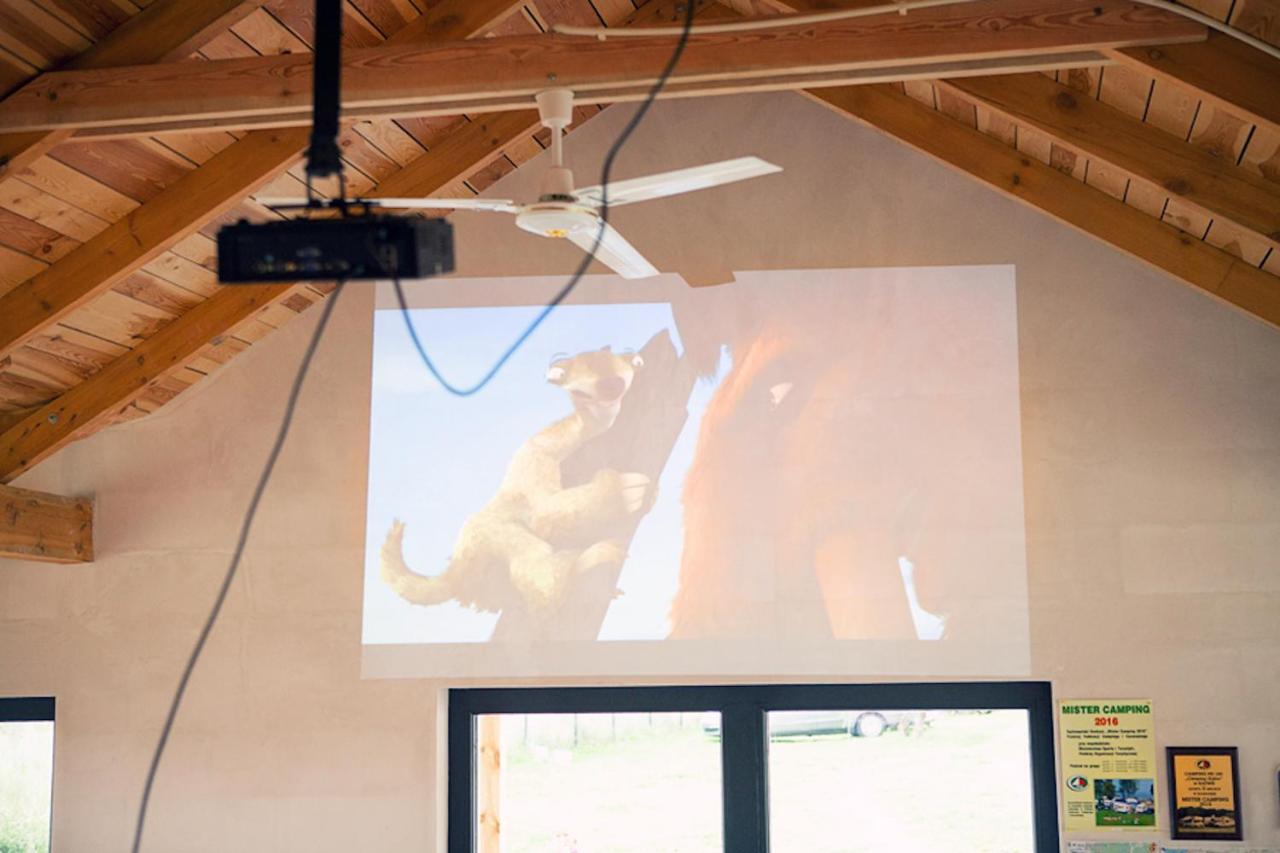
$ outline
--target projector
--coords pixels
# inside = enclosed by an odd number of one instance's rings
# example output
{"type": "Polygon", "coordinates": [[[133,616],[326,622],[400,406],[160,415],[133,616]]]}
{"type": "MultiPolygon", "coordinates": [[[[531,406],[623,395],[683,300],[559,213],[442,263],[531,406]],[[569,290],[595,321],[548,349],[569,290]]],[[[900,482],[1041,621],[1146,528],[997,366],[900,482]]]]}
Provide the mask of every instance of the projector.
{"type": "Polygon", "coordinates": [[[454,271],[453,228],[446,220],[369,215],[335,219],[300,219],[254,224],[243,220],[223,228],[218,233],[218,277],[222,284],[281,281],[418,279],[454,271]]]}

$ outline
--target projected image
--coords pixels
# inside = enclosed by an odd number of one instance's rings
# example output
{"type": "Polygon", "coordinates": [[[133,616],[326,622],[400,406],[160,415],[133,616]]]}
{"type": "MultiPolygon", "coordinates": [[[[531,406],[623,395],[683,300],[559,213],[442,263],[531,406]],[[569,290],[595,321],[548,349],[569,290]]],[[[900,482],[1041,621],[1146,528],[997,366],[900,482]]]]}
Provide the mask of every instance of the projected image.
{"type": "MultiPolygon", "coordinates": [[[[741,273],[734,284],[694,291],[675,278],[622,287],[616,279],[587,280],[576,303],[559,309],[483,392],[467,399],[449,396],[423,370],[399,312],[381,305],[375,316],[363,641],[419,671],[475,675],[608,671],[615,663],[640,672],[734,672],[749,664],[808,672],[873,671],[892,663],[941,671],[1008,672],[1026,652],[1025,577],[1013,270],[1001,267],[741,273]]],[[[482,372],[538,309],[507,304],[527,282],[467,282],[473,307],[432,307],[416,302],[409,314],[442,370],[464,382],[482,372]]]]}

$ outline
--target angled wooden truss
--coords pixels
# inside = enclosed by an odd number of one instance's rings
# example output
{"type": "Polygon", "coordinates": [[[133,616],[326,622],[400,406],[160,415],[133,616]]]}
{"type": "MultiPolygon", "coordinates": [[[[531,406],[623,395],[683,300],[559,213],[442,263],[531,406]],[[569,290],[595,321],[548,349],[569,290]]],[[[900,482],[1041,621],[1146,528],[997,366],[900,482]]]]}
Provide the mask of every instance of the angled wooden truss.
{"type": "MultiPolygon", "coordinates": [[[[1121,173],[1127,183],[1170,194],[1187,207],[1268,247],[1280,240],[1280,186],[1030,69],[1116,63],[1177,84],[1268,132],[1280,133],[1280,63],[1228,38],[1125,1],[995,0],[934,18],[949,38],[932,41],[873,18],[802,35],[779,33],[767,52],[747,39],[702,39],[691,46],[691,58],[669,95],[778,88],[799,89],[850,118],[869,124],[973,177],[1274,326],[1280,324],[1280,279],[974,127],[926,105],[884,80],[934,79],[935,96],[1042,134],[1056,147],[1121,173]],[[992,38],[989,17],[1022,20],[1025,29],[992,38]]],[[[0,297],[0,360],[236,205],[299,160],[306,134],[295,126],[305,114],[309,59],[299,55],[225,61],[248,74],[283,74],[289,83],[244,109],[242,84],[218,78],[221,62],[169,64],[261,5],[260,0],[160,0],[60,71],[44,74],[0,105],[0,183],[70,137],[90,143],[95,134],[152,132],[156,127],[259,126],[117,222],[0,297]],[[205,96],[196,99],[174,88],[194,82],[205,96]],[[133,93],[120,94],[114,81],[129,80],[133,93]]],[[[529,141],[538,124],[526,98],[550,75],[604,103],[636,98],[671,45],[669,39],[587,43],[550,36],[498,38],[441,47],[438,42],[470,38],[522,4],[513,0],[446,0],[382,46],[353,53],[352,117],[464,111],[483,112],[380,181],[373,194],[401,196],[435,194],[529,141]],[[403,66],[430,72],[431,87],[387,73],[403,66]]],[[[219,289],[92,376],[0,428],[0,482],[6,482],[104,421],[234,330],[288,299],[318,299],[324,290],[298,284],[219,289]]],[[[730,0],[737,11],[786,13],[831,7],[833,0],[730,0]]],[[[628,25],[675,21],[677,0],[654,0],[626,19],[628,25]]],[[[0,534],[0,554],[29,554],[35,531],[30,528],[0,534]]],[[[57,559],[86,559],[92,549],[71,537],[50,550],[57,559]]],[[[67,507],[64,499],[24,493],[31,506],[67,507]]],[[[734,14],[708,0],[697,0],[704,18],[734,14]]],[[[844,6],[866,5],[874,0],[834,0],[844,6]]]]}

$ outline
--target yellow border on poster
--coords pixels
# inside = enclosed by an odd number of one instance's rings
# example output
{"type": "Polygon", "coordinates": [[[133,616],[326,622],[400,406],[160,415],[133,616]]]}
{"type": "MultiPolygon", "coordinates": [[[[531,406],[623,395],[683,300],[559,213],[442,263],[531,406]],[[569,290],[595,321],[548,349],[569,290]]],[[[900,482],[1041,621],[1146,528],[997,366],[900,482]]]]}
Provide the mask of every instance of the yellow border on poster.
{"type": "Polygon", "coordinates": [[[1059,704],[1059,732],[1065,831],[1072,832],[1141,831],[1154,834],[1157,826],[1156,755],[1151,701],[1147,700],[1124,699],[1120,700],[1061,700],[1059,704]]]}

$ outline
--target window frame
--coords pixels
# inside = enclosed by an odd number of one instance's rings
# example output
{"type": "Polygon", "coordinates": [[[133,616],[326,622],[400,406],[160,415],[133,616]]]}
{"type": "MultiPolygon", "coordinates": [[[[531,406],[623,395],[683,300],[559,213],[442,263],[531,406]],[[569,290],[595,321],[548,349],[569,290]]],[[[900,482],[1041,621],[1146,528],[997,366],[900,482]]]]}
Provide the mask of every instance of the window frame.
{"type": "MultiPolygon", "coordinates": [[[[56,716],[56,701],[54,697],[0,697],[0,724],[11,722],[49,722],[54,725],[53,750],[54,771],[56,772],[57,725],[56,716]]],[[[49,834],[50,850],[55,850],[53,836],[53,788],[55,780],[51,774],[50,783],[50,817],[49,834]]]]}
{"type": "Polygon", "coordinates": [[[771,684],[704,686],[456,688],[448,690],[447,767],[448,776],[447,853],[474,853],[476,822],[476,717],[488,714],[674,712],[717,712],[721,713],[722,805],[724,850],[736,853],[769,853],[767,712],[775,711],[882,709],[887,710],[1026,710],[1028,717],[1035,853],[1057,853],[1059,845],[1052,692],[1049,682],[1014,682],[865,683],[857,684],[771,684]]]}

